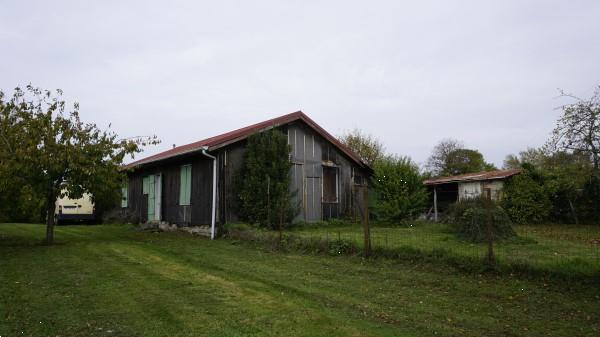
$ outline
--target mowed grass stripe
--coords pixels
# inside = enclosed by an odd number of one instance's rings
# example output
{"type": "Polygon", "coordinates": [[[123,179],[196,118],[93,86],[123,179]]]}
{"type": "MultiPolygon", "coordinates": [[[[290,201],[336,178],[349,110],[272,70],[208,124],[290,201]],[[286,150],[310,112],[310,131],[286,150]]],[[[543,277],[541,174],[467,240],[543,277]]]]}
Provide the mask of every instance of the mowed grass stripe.
{"type": "Polygon", "coordinates": [[[357,258],[272,253],[224,240],[211,241],[176,233],[155,234],[136,231],[129,226],[59,227],[56,234],[60,245],[50,247],[37,245],[43,236],[43,226],[0,224],[0,281],[4,286],[0,288],[0,335],[15,335],[21,331],[30,336],[283,336],[421,336],[425,335],[460,336],[468,335],[509,336],[551,335],[560,336],[595,336],[600,329],[598,288],[565,286],[515,278],[464,274],[448,267],[416,264],[400,261],[369,261],[357,258]]]}

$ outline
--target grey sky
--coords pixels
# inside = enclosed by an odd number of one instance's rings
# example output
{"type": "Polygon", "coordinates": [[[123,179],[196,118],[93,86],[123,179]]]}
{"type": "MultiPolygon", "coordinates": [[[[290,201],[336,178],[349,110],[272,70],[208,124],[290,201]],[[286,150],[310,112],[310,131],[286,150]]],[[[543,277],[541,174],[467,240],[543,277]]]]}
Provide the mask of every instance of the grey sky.
{"type": "Polygon", "coordinates": [[[600,1],[218,1],[210,2],[187,1],[0,1],[0,89],[10,93],[15,86],[30,83],[45,88],[62,88],[67,98],[80,101],[83,119],[105,125],[111,122],[115,131],[124,136],[156,134],[164,142],[141,156],[193,141],[301,109],[334,135],[357,127],[380,138],[389,152],[410,156],[419,163],[424,162],[437,141],[447,136],[463,140],[469,147],[479,149],[487,159],[501,166],[504,155],[544,143],[559,113],[554,108],[566,102],[557,98],[557,87],[587,97],[600,82],[600,1]]]}

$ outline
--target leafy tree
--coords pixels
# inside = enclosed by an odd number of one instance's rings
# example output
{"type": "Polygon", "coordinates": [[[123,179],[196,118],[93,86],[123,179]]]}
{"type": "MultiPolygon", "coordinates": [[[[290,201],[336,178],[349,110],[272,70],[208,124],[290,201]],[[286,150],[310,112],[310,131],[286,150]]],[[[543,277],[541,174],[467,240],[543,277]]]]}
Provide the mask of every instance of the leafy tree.
{"type": "Polygon", "coordinates": [[[348,147],[362,159],[367,165],[371,166],[378,160],[384,157],[384,147],[380,141],[372,135],[364,133],[358,129],[355,129],[339,137],[339,140],[348,147]]]}
{"type": "Polygon", "coordinates": [[[427,170],[434,176],[441,176],[446,169],[448,157],[451,153],[459,149],[465,148],[462,141],[457,140],[449,138],[441,140],[434,148],[430,157],[428,158],[426,166],[427,170]]]}
{"type": "Polygon", "coordinates": [[[504,194],[502,201],[502,206],[506,211],[514,222],[522,224],[533,223],[539,223],[547,219],[551,209],[552,205],[544,187],[544,177],[531,165],[525,163],[523,172],[505,183],[503,190],[504,194]]]}
{"type": "Polygon", "coordinates": [[[430,157],[428,158],[426,166],[429,173],[433,176],[443,176],[454,175],[477,172],[496,169],[493,164],[486,163],[482,155],[479,151],[465,148],[463,142],[448,138],[441,141],[435,146],[430,157]]]}
{"type": "Polygon", "coordinates": [[[55,93],[28,85],[24,91],[17,87],[11,99],[4,100],[4,94],[0,94],[0,140],[5,143],[0,148],[0,176],[4,182],[0,187],[0,194],[12,190],[17,182],[43,198],[47,229],[46,234],[46,244],[52,244],[54,239],[54,222],[55,202],[60,195],[78,199],[85,192],[90,192],[95,200],[117,200],[119,196],[119,187],[125,177],[120,168],[125,156],[140,152],[143,145],[157,142],[156,137],[117,140],[116,134],[108,129],[102,130],[92,123],[85,123],[80,120],[78,103],[74,103],[72,111],[66,111],[66,104],[62,98],[62,91],[58,89],[55,93]],[[15,180],[4,181],[9,176],[15,180]]]}
{"type": "Polygon", "coordinates": [[[581,207],[583,207],[587,214],[586,213],[587,220],[595,224],[598,224],[600,220],[600,211],[599,213],[600,205],[600,175],[594,174],[587,178],[583,188],[582,199],[581,207]]]}
{"type": "Polygon", "coordinates": [[[503,162],[503,169],[516,169],[521,167],[521,162],[518,156],[513,154],[508,154],[505,158],[503,162]]]}
{"type": "Polygon", "coordinates": [[[516,169],[521,168],[523,164],[530,164],[536,167],[543,165],[547,157],[545,149],[532,148],[528,148],[524,151],[521,151],[517,157],[517,155],[509,154],[504,161],[503,166],[504,169],[516,169]]]}
{"type": "Polygon", "coordinates": [[[464,149],[457,149],[450,152],[446,159],[445,165],[441,173],[443,175],[455,175],[485,171],[493,170],[497,169],[491,164],[485,162],[482,154],[478,150],[464,149]]]}
{"type": "Polygon", "coordinates": [[[0,197],[0,222],[39,222],[44,220],[45,216],[43,211],[44,207],[44,198],[40,195],[28,185],[23,183],[16,183],[16,181],[22,179],[12,179],[9,187],[3,188],[0,197]]]}
{"type": "Polygon", "coordinates": [[[289,174],[291,167],[289,159],[290,148],[288,144],[286,135],[275,129],[259,133],[249,136],[244,159],[241,169],[238,189],[240,213],[243,218],[251,223],[266,226],[274,229],[278,228],[281,232],[285,222],[290,221],[296,210],[292,203],[293,193],[290,193],[290,187],[289,174]]]}
{"type": "Polygon", "coordinates": [[[419,172],[419,167],[408,157],[402,157],[388,156],[383,159],[375,162],[374,167],[373,187],[376,198],[374,208],[375,215],[382,221],[393,223],[416,218],[422,212],[426,204],[427,198],[427,192],[422,183],[423,179],[419,172]]]}
{"type": "Polygon", "coordinates": [[[583,202],[581,191],[591,175],[592,168],[588,157],[579,153],[557,152],[544,157],[540,164],[541,172],[545,175],[544,182],[544,186],[552,203],[552,218],[557,220],[570,222],[579,223],[579,214],[582,209],[577,205],[583,202]]]}
{"type": "Polygon", "coordinates": [[[585,217],[589,209],[589,203],[585,193],[582,193],[592,174],[592,165],[589,156],[578,152],[557,151],[552,153],[545,149],[528,148],[517,156],[511,155],[506,158],[504,168],[519,168],[525,165],[530,165],[536,168],[539,175],[543,176],[543,184],[544,192],[551,203],[550,214],[554,221],[579,223],[581,218],[585,217]]]}

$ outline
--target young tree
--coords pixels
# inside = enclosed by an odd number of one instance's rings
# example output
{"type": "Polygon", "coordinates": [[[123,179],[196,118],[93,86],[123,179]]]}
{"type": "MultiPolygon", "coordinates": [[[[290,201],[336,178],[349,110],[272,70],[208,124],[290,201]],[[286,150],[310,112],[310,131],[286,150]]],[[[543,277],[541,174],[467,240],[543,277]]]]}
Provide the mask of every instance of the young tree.
{"type": "Polygon", "coordinates": [[[385,149],[380,141],[372,135],[364,133],[360,129],[355,129],[339,137],[339,140],[348,147],[362,159],[367,165],[371,166],[378,160],[383,158],[385,149]]]}
{"type": "Polygon", "coordinates": [[[388,156],[383,159],[376,162],[374,166],[373,188],[375,192],[375,199],[374,212],[379,219],[386,222],[395,223],[405,220],[413,219],[421,213],[425,206],[427,198],[427,192],[422,183],[423,179],[419,172],[419,167],[408,157],[402,157],[388,156]]]}
{"type": "Polygon", "coordinates": [[[0,94],[0,139],[4,144],[0,148],[0,178],[14,177],[0,186],[0,193],[13,187],[15,182],[28,187],[43,197],[47,228],[46,235],[46,244],[52,244],[54,240],[54,221],[55,203],[58,197],[63,195],[72,198],[80,198],[84,192],[90,192],[94,199],[117,199],[119,195],[119,188],[125,176],[120,167],[125,156],[140,152],[143,145],[158,143],[156,137],[125,139],[119,140],[113,131],[99,129],[96,124],[81,122],[79,114],[79,106],[76,102],[71,111],[66,111],[66,104],[62,98],[62,91],[58,89],[55,93],[28,85],[25,90],[16,88],[11,100],[3,100],[4,94],[0,94]]]}
{"type": "Polygon", "coordinates": [[[290,187],[289,174],[291,167],[289,159],[290,148],[288,144],[286,135],[275,129],[259,133],[249,136],[243,164],[240,170],[240,176],[238,190],[240,211],[243,218],[251,223],[258,224],[280,230],[280,235],[285,222],[291,220],[295,210],[292,204],[293,193],[290,193],[290,187]]]}
{"type": "Polygon", "coordinates": [[[428,159],[426,165],[427,170],[434,176],[440,176],[446,169],[448,157],[451,153],[459,149],[464,148],[464,143],[458,140],[450,138],[446,138],[441,140],[434,148],[431,155],[428,159]]]}

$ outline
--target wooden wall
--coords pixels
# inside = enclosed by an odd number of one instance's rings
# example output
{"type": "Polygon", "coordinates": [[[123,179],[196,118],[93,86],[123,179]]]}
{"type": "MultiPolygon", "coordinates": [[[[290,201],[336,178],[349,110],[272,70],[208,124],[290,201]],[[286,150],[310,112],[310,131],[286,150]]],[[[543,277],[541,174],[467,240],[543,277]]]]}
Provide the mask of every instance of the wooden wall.
{"type": "Polygon", "coordinates": [[[212,160],[200,154],[160,163],[160,165],[149,166],[129,174],[129,192],[128,207],[132,213],[138,214],[141,223],[147,222],[147,196],[142,193],[142,181],[144,176],[162,174],[161,217],[163,221],[183,226],[190,225],[205,225],[211,223],[212,185],[212,160]],[[181,165],[192,164],[192,184],[190,205],[179,205],[180,185],[180,174],[181,165]]]}
{"type": "Polygon", "coordinates": [[[292,185],[292,190],[296,192],[296,201],[300,208],[295,221],[319,221],[333,218],[354,217],[353,193],[354,175],[364,176],[366,173],[353,162],[340,152],[338,148],[323,138],[311,128],[300,122],[290,124],[287,128],[288,139],[291,149],[291,159],[293,166],[290,174],[292,185]],[[336,168],[338,176],[337,186],[338,190],[338,200],[334,202],[323,201],[323,165],[336,168]]]}
{"type": "MultiPolygon", "coordinates": [[[[331,144],[302,122],[296,122],[279,128],[288,135],[288,142],[291,148],[290,159],[293,165],[290,171],[291,191],[295,194],[294,201],[298,206],[298,214],[294,221],[317,221],[343,217],[353,217],[355,205],[353,194],[355,176],[362,181],[366,173],[331,144]],[[337,185],[338,191],[338,200],[333,202],[324,202],[322,197],[323,165],[336,168],[338,175],[337,185]]],[[[130,212],[139,215],[140,222],[147,222],[147,197],[142,192],[142,180],[144,176],[162,173],[162,220],[171,223],[183,226],[192,225],[207,225],[211,223],[212,200],[212,160],[198,152],[191,155],[161,162],[154,165],[150,165],[130,173],[128,207],[130,212]],[[180,183],[180,167],[187,164],[192,164],[191,206],[179,205],[180,183]]],[[[244,157],[246,141],[239,141],[213,152],[217,159],[217,223],[236,222],[240,220],[237,214],[236,195],[235,186],[244,157]]]]}

